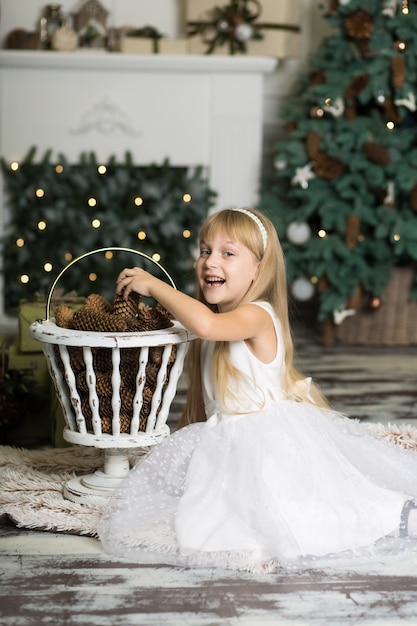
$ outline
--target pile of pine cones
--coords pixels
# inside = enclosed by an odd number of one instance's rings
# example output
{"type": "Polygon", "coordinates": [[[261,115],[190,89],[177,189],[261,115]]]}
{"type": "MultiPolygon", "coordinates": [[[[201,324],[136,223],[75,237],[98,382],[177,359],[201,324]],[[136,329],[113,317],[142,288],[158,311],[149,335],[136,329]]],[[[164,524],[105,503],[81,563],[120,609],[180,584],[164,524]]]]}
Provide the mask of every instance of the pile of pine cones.
{"type": "MultiPolygon", "coordinates": [[[[66,305],[58,306],[54,312],[56,326],[77,330],[105,332],[139,332],[163,329],[173,325],[168,312],[159,305],[154,308],[140,302],[140,296],[132,292],[126,300],[121,296],[116,296],[112,304],[99,294],[93,294],[87,297],[82,307],[75,311],[66,305]]],[[[120,374],[121,378],[120,395],[121,404],[120,415],[120,427],[122,433],[129,433],[133,412],[133,402],[136,391],[141,348],[123,348],[120,352],[120,374]]],[[[103,433],[112,433],[112,352],[111,348],[92,348],[94,370],[96,377],[96,390],[99,400],[99,413],[103,433]]],[[[142,394],[143,402],[140,414],[139,431],[145,431],[164,347],[158,346],[150,348],[146,368],[146,379],[142,394]]],[[[77,387],[81,400],[81,408],[87,424],[87,431],[93,433],[92,418],[86,375],[86,368],[83,357],[83,347],[68,347],[71,366],[75,376],[77,387]]],[[[173,345],[169,361],[165,386],[168,381],[170,368],[175,360],[176,349],[173,345]]],[[[61,363],[58,350],[56,346],[57,361],[61,363]]]]}

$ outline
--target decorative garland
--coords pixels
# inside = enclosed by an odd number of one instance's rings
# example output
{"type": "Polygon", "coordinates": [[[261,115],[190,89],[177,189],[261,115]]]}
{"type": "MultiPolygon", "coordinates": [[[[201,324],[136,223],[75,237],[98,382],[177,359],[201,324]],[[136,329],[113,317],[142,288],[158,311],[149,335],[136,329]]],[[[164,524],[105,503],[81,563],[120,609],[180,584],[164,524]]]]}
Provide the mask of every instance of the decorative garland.
{"type": "Polygon", "coordinates": [[[220,7],[216,7],[210,12],[208,21],[188,21],[188,36],[201,35],[207,47],[206,54],[211,54],[218,47],[228,43],[230,55],[239,52],[247,53],[247,43],[251,40],[262,40],[264,37],[261,31],[265,29],[276,29],[299,32],[301,27],[294,25],[261,23],[257,22],[262,10],[259,0],[231,0],[230,4],[220,7]]]}

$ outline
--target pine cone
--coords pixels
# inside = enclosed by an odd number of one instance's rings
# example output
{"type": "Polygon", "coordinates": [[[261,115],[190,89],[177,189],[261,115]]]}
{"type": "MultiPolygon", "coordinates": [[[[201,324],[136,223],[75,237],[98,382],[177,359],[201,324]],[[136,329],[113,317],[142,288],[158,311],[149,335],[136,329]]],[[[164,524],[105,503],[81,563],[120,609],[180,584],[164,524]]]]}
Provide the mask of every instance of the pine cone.
{"type": "Polygon", "coordinates": [[[378,143],[373,141],[369,141],[364,143],[363,148],[365,154],[369,160],[376,164],[383,166],[388,166],[391,162],[391,158],[388,152],[385,147],[378,143]]]}
{"type": "Polygon", "coordinates": [[[350,121],[351,121],[357,118],[357,109],[356,104],[347,104],[345,107],[343,116],[345,120],[350,121]]]}
{"type": "Polygon", "coordinates": [[[56,308],[54,312],[55,320],[56,325],[63,328],[72,328],[73,319],[74,313],[73,309],[65,305],[61,305],[56,308]]]}
{"type": "Polygon", "coordinates": [[[354,99],[368,86],[370,79],[367,74],[361,74],[353,79],[346,89],[345,88],[344,96],[346,100],[354,99]]]}
{"type": "Polygon", "coordinates": [[[140,295],[132,291],[126,301],[121,294],[116,295],[115,299],[113,300],[112,307],[112,315],[130,318],[134,318],[137,313],[140,300],[140,295]]]}
{"type": "Polygon", "coordinates": [[[383,106],[386,118],[390,121],[394,122],[395,124],[399,124],[402,122],[402,118],[399,115],[391,97],[387,97],[384,101],[383,106]]]}
{"type": "Polygon", "coordinates": [[[318,153],[321,141],[321,137],[318,133],[311,131],[306,135],[306,150],[307,154],[310,159],[314,159],[318,153]]]}
{"type": "Polygon", "coordinates": [[[395,88],[400,88],[404,83],[406,79],[406,70],[405,57],[402,55],[395,55],[391,60],[391,67],[392,81],[395,88]]]}
{"type": "Polygon", "coordinates": [[[91,294],[85,299],[84,306],[88,307],[95,313],[104,315],[112,313],[112,305],[102,296],[98,294],[91,294]]]}
{"type": "Polygon", "coordinates": [[[366,39],[370,39],[372,35],[374,27],[374,19],[372,15],[363,10],[357,10],[346,16],[343,22],[345,31],[349,37],[359,40],[366,39]]]}
{"type": "Polygon", "coordinates": [[[339,177],[343,172],[346,166],[343,162],[335,158],[330,157],[324,151],[319,151],[315,158],[312,161],[313,169],[318,176],[326,180],[333,180],[339,177]]]}
{"type": "Polygon", "coordinates": [[[347,249],[352,250],[357,246],[358,240],[360,234],[361,224],[360,218],[356,215],[352,215],[347,219],[346,226],[345,242],[347,249]]]}

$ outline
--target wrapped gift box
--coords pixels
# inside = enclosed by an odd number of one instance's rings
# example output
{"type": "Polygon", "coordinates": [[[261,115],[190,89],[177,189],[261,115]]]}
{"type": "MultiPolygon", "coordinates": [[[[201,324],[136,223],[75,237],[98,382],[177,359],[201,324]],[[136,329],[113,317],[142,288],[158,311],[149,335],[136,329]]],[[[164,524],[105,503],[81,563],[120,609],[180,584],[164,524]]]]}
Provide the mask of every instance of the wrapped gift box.
{"type": "MultiPolygon", "coordinates": [[[[150,38],[127,36],[120,37],[119,47],[119,51],[123,53],[134,54],[151,54],[155,53],[154,41],[150,38]]],[[[157,53],[162,54],[176,55],[187,54],[189,42],[185,39],[159,39],[157,45],[157,53]]]]}
{"type": "MultiPolygon", "coordinates": [[[[263,39],[259,40],[250,40],[246,42],[247,54],[257,56],[295,57],[300,55],[300,33],[277,27],[282,26],[300,27],[300,0],[291,1],[287,0],[265,0],[261,2],[262,8],[260,15],[253,23],[258,26],[263,39]]],[[[222,0],[216,4],[211,0],[187,0],[186,7],[186,23],[206,22],[212,20],[213,10],[217,7],[223,7],[228,4],[228,0],[222,0]]],[[[189,53],[194,54],[206,54],[208,47],[202,35],[198,34],[189,37],[189,53]]],[[[211,54],[230,55],[229,44],[216,45],[211,54]]],[[[214,32],[210,28],[210,40],[214,32]]],[[[250,2],[248,8],[250,9],[250,2]]]]}
{"type": "MultiPolygon", "coordinates": [[[[19,336],[20,342],[19,347],[21,352],[42,352],[42,344],[29,336],[29,329],[32,323],[39,319],[45,319],[46,315],[46,303],[43,301],[35,301],[33,302],[22,302],[19,308],[19,336]]],[[[51,308],[51,313],[60,304],[64,304],[74,309],[79,308],[84,303],[85,299],[81,297],[73,297],[65,298],[61,300],[52,301],[51,308]]]]}

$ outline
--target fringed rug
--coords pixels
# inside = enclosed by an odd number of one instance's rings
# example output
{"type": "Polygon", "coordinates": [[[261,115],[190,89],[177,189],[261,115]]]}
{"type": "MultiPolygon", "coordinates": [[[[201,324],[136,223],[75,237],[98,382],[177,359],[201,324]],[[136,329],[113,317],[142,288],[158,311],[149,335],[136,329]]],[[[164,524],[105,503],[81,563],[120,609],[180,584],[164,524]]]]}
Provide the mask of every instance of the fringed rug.
{"type": "MultiPolygon", "coordinates": [[[[7,516],[17,527],[38,530],[92,536],[97,536],[97,524],[103,510],[101,506],[74,503],[65,499],[62,494],[64,484],[76,475],[89,474],[102,467],[104,462],[104,451],[96,449],[78,446],[73,448],[34,450],[21,449],[0,445],[0,516],[7,516]]],[[[379,437],[386,438],[403,447],[417,451],[417,428],[408,425],[382,424],[365,424],[366,428],[379,437]]],[[[140,456],[133,451],[130,455],[130,463],[132,467],[140,456]]]]}

